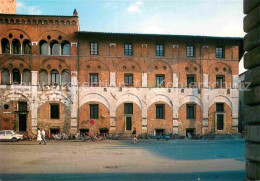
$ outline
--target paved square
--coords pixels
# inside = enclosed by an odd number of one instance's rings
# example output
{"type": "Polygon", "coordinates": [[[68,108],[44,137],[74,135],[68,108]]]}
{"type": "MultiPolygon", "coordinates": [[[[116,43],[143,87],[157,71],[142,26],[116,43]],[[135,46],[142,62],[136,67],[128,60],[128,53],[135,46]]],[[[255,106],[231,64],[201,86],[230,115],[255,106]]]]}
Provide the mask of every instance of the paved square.
{"type": "Polygon", "coordinates": [[[17,143],[5,142],[0,142],[0,150],[1,154],[0,159],[0,171],[2,180],[14,179],[25,180],[35,180],[35,178],[42,178],[42,180],[56,177],[61,180],[65,178],[80,178],[83,180],[90,178],[93,180],[109,180],[113,178],[113,180],[131,180],[131,178],[155,180],[186,179],[193,180],[204,179],[221,180],[239,180],[245,179],[244,140],[172,140],[168,141],[146,140],[140,140],[139,144],[134,144],[129,140],[104,140],[106,141],[86,142],[58,141],[48,141],[47,145],[36,145],[36,141],[22,141],[17,143]]]}

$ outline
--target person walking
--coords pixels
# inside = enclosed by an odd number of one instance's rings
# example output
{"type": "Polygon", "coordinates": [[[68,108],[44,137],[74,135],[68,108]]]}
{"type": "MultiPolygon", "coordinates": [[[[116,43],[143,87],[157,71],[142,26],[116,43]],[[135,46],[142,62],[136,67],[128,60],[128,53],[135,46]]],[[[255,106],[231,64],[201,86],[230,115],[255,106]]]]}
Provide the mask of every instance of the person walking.
{"type": "Polygon", "coordinates": [[[37,144],[39,142],[40,145],[42,141],[41,133],[40,129],[38,127],[37,138],[37,144]]]}
{"type": "Polygon", "coordinates": [[[133,138],[133,142],[136,143],[138,142],[137,134],[136,129],[136,127],[134,127],[134,129],[132,133],[133,138]]]}
{"type": "Polygon", "coordinates": [[[42,128],[41,131],[42,139],[45,145],[46,145],[45,132],[42,128]]]}

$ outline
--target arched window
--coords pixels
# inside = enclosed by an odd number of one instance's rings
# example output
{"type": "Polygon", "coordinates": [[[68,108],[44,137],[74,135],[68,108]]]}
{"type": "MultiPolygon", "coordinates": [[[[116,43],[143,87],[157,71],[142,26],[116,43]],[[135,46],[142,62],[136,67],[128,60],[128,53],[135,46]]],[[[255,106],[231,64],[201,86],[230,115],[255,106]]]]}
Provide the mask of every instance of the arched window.
{"type": "Polygon", "coordinates": [[[70,82],[70,74],[68,70],[63,70],[61,74],[61,79],[62,85],[67,84],[71,83],[70,82]]]}
{"type": "Polygon", "coordinates": [[[55,20],[55,25],[59,25],[59,21],[57,20],[55,20]]]}
{"type": "Polygon", "coordinates": [[[2,52],[2,53],[6,53],[9,54],[10,52],[10,46],[9,41],[5,38],[1,40],[2,52]]]}
{"type": "Polygon", "coordinates": [[[20,24],[20,23],[19,19],[16,19],[16,24],[20,24]]]}
{"type": "Polygon", "coordinates": [[[69,42],[65,40],[65,42],[64,40],[61,44],[62,48],[62,55],[70,55],[70,43],[69,42]]]}
{"type": "Polygon", "coordinates": [[[76,25],[76,21],[74,19],[72,22],[72,25],[76,25]]]}
{"type": "Polygon", "coordinates": [[[51,55],[60,55],[60,47],[59,43],[55,40],[53,40],[53,42],[52,40],[50,44],[51,48],[51,55]]]}
{"type": "Polygon", "coordinates": [[[21,24],[25,24],[25,20],[23,18],[21,21],[21,24]]]}
{"type": "Polygon", "coordinates": [[[1,74],[1,84],[5,85],[10,84],[10,74],[8,69],[2,69],[1,74]]]}
{"type": "Polygon", "coordinates": [[[19,69],[13,69],[13,73],[12,71],[13,75],[12,73],[13,77],[12,76],[13,80],[12,78],[13,81],[13,84],[20,84],[21,82],[21,75],[19,69]]]}
{"type": "Polygon", "coordinates": [[[23,41],[23,54],[31,54],[31,42],[27,39],[23,41]]]}
{"type": "Polygon", "coordinates": [[[10,21],[11,24],[14,24],[14,20],[12,18],[10,21]]]}
{"type": "Polygon", "coordinates": [[[41,71],[40,69],[39,76],[39,84],[42,85],[48,85],[48,74],[46,70],[42,69],[41,71]]]}
{"type": "Polygon", "coordinates": [[[12,54],[20,54],[21,52],[21,46],[19,40],[15,39],[12,41],[12,54]]]}
{"type": "Polygon", "coordinates": [[[60,83],[60,76],[58,71],[56,70],[52,70],[51,73],[51,84],[54,85],[59,85],[60,83]]]}
{"type": "Polygon", "coordinates": [[[40,46],[40,54],[43,55],[49,55],[49,47],[48,43],[44,40],[41,40],[39,44],[40,46]]]}
{"type": "Polygon", "coordinates": [[[22,78],[22,82],[26,84],[27,85],[29,85],[31,82],[31,71],[28,69],[24,69],[23,71],[22,78]]]}

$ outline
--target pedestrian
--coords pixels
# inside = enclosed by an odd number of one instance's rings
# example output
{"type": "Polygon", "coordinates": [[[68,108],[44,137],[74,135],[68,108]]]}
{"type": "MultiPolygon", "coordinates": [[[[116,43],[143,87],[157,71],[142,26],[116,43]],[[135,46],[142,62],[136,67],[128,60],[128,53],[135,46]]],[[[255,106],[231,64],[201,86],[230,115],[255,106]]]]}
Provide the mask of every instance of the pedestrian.
{"type": "Polygon", "coordinates": [[[42,139],[45,145],[46,145],[45,132],[42,128],[41,131],[41,133],[42,139]]]}
{"type": "Polygon", "coordinates": [[[39,142],[40,145],[42,141],[41,133],[40,129],[38,127],[37,138],[37,144],[39,142]]]}
{"type": "Polygon", "coordinates": [[[133,142],[136,143],[138,142],[137,134],[136,129],[136,127],[134,127],[134,129],[132,133],[133,138],[133,142]]]}

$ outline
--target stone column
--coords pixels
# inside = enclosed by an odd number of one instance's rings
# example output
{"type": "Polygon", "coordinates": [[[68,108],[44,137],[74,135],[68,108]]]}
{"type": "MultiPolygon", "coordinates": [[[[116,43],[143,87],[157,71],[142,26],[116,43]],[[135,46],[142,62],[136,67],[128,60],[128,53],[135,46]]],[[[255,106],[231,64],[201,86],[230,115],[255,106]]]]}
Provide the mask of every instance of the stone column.
{"type": "Polygon", "coordinates": [[[142,87],[147,87],[148,83],[147,73],[142,73],[142,87]]]}
{"type": "Polygon", "coordinates": [[[70,132],[75,133],[77,132],[78,122],[77,118],[78,112],[78,88],[77,73],[79,72],[75,71],[71,71],[71,98],[72,102],[71,109],[71,128],[70,132]]]}
{"type": "Polygon", "coordinates": [[[251,83],[250,87],[250,91],[244,91],[244,97],[246,106],[245,111],[246,131],[245,135],[247,143],[246,142],[245,156],[247,160],[246,164],[246,168],[247,178],[250,180],[260,180],[260,83],[259,79],[260,75],[260,43],[259,45],[260,37],[260,0],[244,0],[244,13],[247,14],[244,19],[244,31],[247,33],[244,38],[244,50],[248,52],[244,55],[244,67],[248,70],[245,75],[245,81],[251,83]]]}
{"type": "Polygon", "coordinates": [[[32,132],[36,133],[37,131],[37,125],[38,111],[37,113],[38,107],[38,97],[37,93],[38,89],[37,91],[38,79],[38,71],[33,71],[31,72],[32,80],[32,84],[31,89],[32,93],[32,97],[31,114],[32,121],[31,124],[32,122],[31,128],[32,126],[32,132]]]}
{"type": "Polygon", "coordinates": [[[116,72],[110,72],[110,86],[116,86],[116,72]]]}

